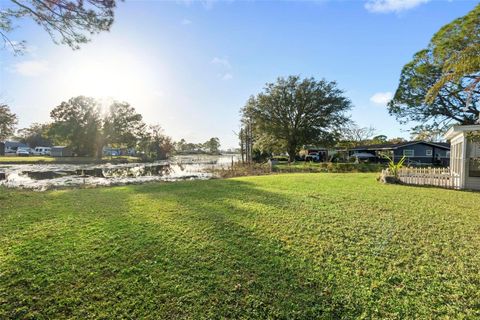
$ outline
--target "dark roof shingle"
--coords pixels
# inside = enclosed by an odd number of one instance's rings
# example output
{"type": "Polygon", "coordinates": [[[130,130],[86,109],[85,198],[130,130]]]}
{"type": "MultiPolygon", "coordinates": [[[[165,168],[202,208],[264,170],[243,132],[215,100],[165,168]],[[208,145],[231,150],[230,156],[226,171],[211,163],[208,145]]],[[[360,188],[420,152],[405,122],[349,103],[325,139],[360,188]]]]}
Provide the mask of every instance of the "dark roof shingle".
{"type": "Polygon", "coordinates": [[[354,151],[359,150],[379,150],[396,149],[405,146],[415,144],[424,144],[432,146],[439,147],[445,149],[450,149],[450,144],[448,143],[439,142],[439,143],[435,142],[419,141],[407,141],[409,142],[396,143],[392,143],[378,144],[368,145],[358,146],[354,148],[350,149],[350,150],[354,151]]]}

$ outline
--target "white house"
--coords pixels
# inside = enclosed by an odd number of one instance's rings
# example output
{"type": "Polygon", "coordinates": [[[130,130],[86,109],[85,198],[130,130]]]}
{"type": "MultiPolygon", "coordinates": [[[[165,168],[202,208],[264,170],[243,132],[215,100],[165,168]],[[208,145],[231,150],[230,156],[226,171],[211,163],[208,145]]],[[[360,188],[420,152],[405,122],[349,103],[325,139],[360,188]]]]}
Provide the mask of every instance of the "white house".
{"type": "Polygon", "coordinates": [[[450,141],[451,145],[450,160],[450,165],[451,175],[459,179],[459,189],[465,189],[480,190],[480,124],[476,125],[462,125],[454,126],[445,134],[445,138],[450,141]],[[471,139],[471,135],[477,133],[479,138],[475,139],[471,139]]]}

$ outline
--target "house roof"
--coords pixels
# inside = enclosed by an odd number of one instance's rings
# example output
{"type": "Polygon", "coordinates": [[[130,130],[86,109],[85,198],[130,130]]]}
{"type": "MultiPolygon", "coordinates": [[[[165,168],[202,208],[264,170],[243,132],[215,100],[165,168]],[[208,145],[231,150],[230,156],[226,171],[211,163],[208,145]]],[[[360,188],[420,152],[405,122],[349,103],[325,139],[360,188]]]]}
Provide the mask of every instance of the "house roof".
{"type": "Polygon", "coordinates": [[[26,147],[27,145],[27,144],[16,141],[4,141],[5,147],[9,148],[20,147],[26,147]]]}
{"type": "Polygon", "coordinates": [[[377,144],[360,146],[350,149],[351,151],[374,150],[394,150],[403,147],[411,145],[420,144],[424,144],[443,149],[450,150],[450,144],[448,143],[442,143],[422,141],[411,141],[407,142],[400,143],[392,144],[394,143],[377,144]]]}
{"type": "Polygon", "coordinates": [[[476,124],[478,125],[459,125],[453,126],[449,129],[445,135],[444,134],[445,139],[450,140],[459,133],[469,131],[480,131],[480,124],[476,124]]]}
{"type": "Polygon", "coordinates": [[[303,150],[327,150],[327,148],[326,147],[318,146],[309,145],[305,145],[304,147],[303,145],[303,150]]]}

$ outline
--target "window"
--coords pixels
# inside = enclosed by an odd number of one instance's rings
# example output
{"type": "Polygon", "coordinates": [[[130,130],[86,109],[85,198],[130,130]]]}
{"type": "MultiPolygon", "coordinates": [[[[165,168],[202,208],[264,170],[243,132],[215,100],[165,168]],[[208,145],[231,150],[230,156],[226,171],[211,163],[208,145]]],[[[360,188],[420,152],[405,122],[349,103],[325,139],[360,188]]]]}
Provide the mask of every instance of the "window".
{"type": "Polygon", "coordinates": [[[431,149],[427,149],[426,152],[426,156],[432,156],[433,152],[431,149]]]}
{"type": "Polygon", "coordinates": [[[403,150],[403,155],[406,157],[413,157],[414,155],[414,150],[410,149],[407,149],[403,150]]]}
{"type": "Polygon", "coordinates": [[[446,157],[449,158],[450,158],[451,152],[449,151],[446,152],[446,157]]]}
{"type": "Polygon", "coordinates": [[[469,176],[472,177],[480,177],[480,143],[469,143],[467,146],[467,152],[469,159],[469,176]]]}
{"type": "Polygon", "coordinates": [[[469,161],[469,176],[472,177],[480,177],[480,158],[470,158],[469,161]]]}

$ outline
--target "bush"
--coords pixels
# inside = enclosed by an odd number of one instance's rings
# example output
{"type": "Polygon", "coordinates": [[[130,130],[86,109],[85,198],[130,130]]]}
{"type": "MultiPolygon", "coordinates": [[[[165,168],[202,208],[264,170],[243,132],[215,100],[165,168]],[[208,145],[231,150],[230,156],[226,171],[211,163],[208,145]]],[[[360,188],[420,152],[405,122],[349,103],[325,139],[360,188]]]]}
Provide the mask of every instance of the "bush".
{"type": "Polygon", "coordinates": [[[289,172],[326,172],[337,173],[360,172],[379,172],[385,168],[385,164],[359,163],[335,163],[331,162],[323,163],[316,163],[304,162],[306,163],[284,164],[278,164],[273,167],[273,171],[278,173],[289,172]]]}

